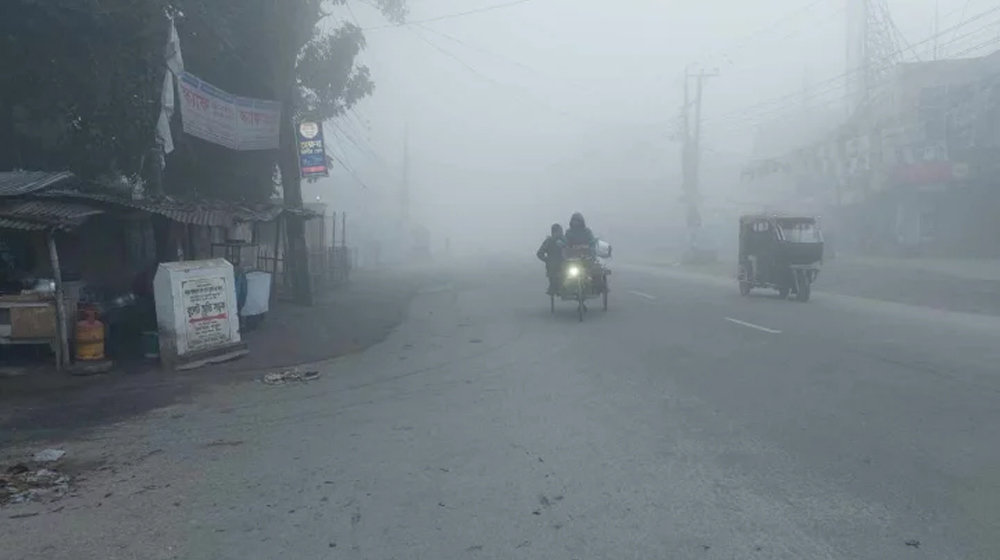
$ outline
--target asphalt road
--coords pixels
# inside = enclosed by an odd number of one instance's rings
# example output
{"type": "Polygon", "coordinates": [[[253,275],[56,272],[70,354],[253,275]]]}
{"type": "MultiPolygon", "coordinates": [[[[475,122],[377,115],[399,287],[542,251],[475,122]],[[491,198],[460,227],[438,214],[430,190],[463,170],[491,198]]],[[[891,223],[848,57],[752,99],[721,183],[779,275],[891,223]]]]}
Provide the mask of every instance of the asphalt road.
{"type": "Polygon", "coordinates": [[[85,477],[77,496],[55,504],[19,506],[0,515],[4,558],[361,559],[874,559],[996,559],[1000,548],[1000,400],[998,318],[950,313],[818,292],[807,305],[762,296],[741,298],[732,282],[653,268],[617,267],[610,311],[593,310],[581,325],[567,303],[551,316],[538,263],[468,262],[441,284],[427,286],[411,305],[407,321],[380,346],[323,367],[319,381],[280,388],[251,383],[216,388],[186,403],[63,444],[85,477]]]}

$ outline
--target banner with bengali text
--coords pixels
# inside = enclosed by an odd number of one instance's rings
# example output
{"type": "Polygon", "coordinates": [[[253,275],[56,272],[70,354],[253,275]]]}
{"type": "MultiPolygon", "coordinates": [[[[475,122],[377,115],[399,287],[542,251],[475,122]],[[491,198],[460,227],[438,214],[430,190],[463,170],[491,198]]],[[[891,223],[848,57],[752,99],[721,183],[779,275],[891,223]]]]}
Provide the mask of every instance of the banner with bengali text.
{"type": "Polygon", "coordinates": [[[278,149],[279,137],[281,115],[281,104],[275,101],[247,98],[232,95],[186,72],[181,75],[179,82],[182,100],[181,111],[183,130],[188,134],[231,149],[245,151],[278,149]]]}

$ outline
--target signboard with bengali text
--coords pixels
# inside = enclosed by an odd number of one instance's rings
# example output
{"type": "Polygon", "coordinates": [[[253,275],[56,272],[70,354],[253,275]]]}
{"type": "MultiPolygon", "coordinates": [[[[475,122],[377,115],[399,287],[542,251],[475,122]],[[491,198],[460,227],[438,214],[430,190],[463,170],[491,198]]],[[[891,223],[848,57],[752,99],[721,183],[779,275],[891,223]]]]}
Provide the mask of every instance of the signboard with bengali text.
{"type": "Polygon", "coordinates": [[[231,315],[228,303],[229,299],[226,278],[221,276],[188,279],[181,282],[181,304],[186,314],[187,351],[196,352],[222,346],[230,342],[230,327],[231,315]]]}
{"type": "Polygon", "coordinates": [[[301,176],[307,178],[328,177],[329,173],[325,149],[322,124],[314,122],[304,122],[299,125],[297,133],[301,176]]]}
{"type": "Polygon", "coordinates": [[[183,131],[191,135],[234,150],[269,150],[278,148],[281,116],[281,104],[275,101],[247,98],[232,95],[189,73],[185,73],[180,76],[179,84],[182,98],[181,111],[183,131]]]}

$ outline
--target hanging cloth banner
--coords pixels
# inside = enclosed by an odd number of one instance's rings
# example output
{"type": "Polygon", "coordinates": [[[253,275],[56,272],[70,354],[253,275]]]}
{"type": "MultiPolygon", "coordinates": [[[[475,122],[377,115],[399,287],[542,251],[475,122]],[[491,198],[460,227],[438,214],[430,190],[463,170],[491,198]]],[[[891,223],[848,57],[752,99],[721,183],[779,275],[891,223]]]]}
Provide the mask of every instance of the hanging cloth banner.
{"type": "Polygon", "coordinates": [[[270,150],[278,148],[281,117],[281,106],[280,102],[234,96],[185,71],[180,77],[180,89],[183,100],[181,113],[184,132],[207,141],[236,150],[246,151],[257,150],[270,150]]]}
{"type": "MultiPolygon", "coordinates": [[[[175,109],[175,80],[183,71],[184,66],[178,34],[172,18],[171,17],[168,43],[165,50],[165,61],[167,68],[165,72],[164,79],[161,90],[161,111],[158,119],[156,131],[156,140],[162,151],[163,155],[170,154],[174,149],[173,140],[170,129],[170,121],[175,109]]],[[[161,157],[160,166],[164,164],[163,158],[161,157]]]]}
{"type": "Polygon", "coordinates": [[[320,123],[312,122],[304,122],[299,125],[297,133],[301,178],[329,177],[322,127],[320,123]]]}

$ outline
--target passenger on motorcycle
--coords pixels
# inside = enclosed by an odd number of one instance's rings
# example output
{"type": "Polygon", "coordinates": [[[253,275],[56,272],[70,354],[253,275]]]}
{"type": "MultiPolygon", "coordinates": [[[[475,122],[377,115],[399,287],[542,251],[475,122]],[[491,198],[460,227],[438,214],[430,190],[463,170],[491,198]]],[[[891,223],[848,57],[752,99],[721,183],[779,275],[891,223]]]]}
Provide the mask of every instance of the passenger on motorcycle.
{"type": "Polygon", "coordinates": [[[577,247],[586,246],[590,248],[595,257],[597,252],[595,252],[597,240],[592,232],[586,225],[585,219],[581,213],[577,212],[572,215],[569,224],[569,229],[565,232],[566,242],[569,247],[577,247]]]}
{"type": "Polygon", "coordinates": [[[562,274],[561,268],[564,258],[565,240],[562,227],[559,223],[551,225],[551,233],[543,242],[535,255],[546,264],[546,273],[549,280],[549,287],[547,293],[551,295],[557,294],[562,274]]]}

